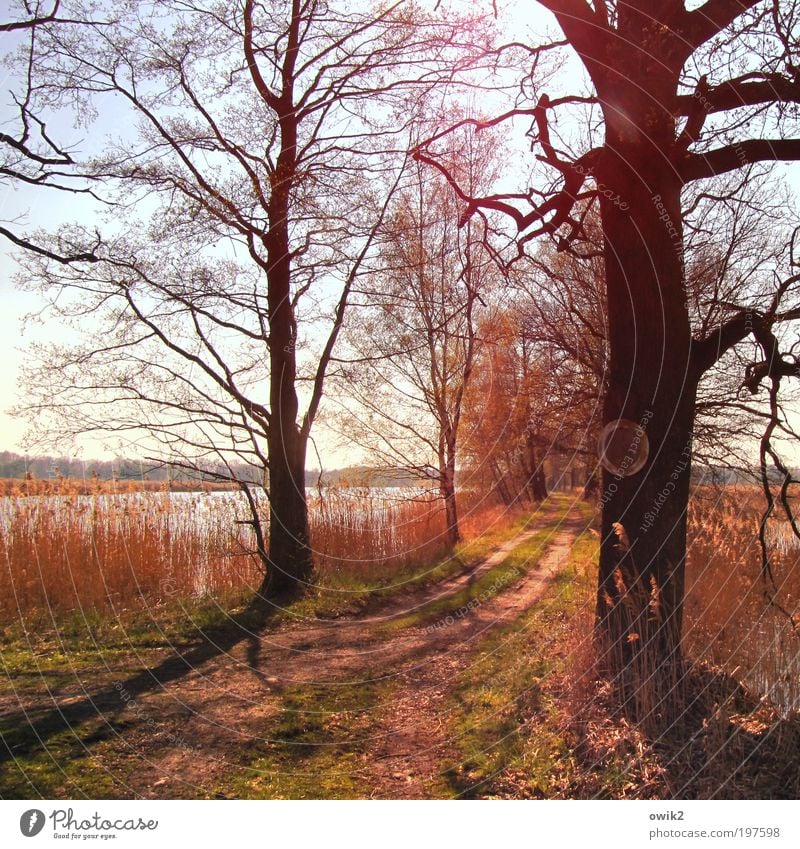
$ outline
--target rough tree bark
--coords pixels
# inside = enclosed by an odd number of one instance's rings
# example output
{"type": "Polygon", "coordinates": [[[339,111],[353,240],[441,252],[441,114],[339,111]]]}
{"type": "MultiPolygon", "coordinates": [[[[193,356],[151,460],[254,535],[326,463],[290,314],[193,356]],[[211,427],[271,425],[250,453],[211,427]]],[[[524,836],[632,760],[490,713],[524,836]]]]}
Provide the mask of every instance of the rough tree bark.
{"type": "MultiPolygon", "coordinates": [[[[679,662],[691,442],[697,379],[691,367],[691,330],[683,290],[684,275],[679,181],[665,169],[652,168],[654,151],[640,141],[646,135],[662,146],[661,157],[673,140],[670,116],[663,116],[658,92],[643,87],[635,94],[641,100],[633,114],[642,115],[641,126],[617,130],[607,122],[607,154],[597,167],[597,182],[619,188],[630,208],[624,211],[610,201],[600,202],[604,233],[610,364],[603,414],[604,424],[625,418],[643,427],[648,438],[650,455],[643,471],[629,475],[603,470],[601,482],[602,521],[597,614],[613,669],[640,667],[633,670],[631,697],[645,696],[637,682],[648,679],[656,664],[666,670],[679,662]],[[646,516],[658,511],[657,520],[648,525],[646,516]],[[633,134],[636,141],[626,143],[626,136],[633,134]],[[661,134],[655,130],[660,116],[661,134]]],[[[631,68],[634,91],[646,82],[631,68]]],[[[672,675],[651,677],[673,687],[672,675]]]]}

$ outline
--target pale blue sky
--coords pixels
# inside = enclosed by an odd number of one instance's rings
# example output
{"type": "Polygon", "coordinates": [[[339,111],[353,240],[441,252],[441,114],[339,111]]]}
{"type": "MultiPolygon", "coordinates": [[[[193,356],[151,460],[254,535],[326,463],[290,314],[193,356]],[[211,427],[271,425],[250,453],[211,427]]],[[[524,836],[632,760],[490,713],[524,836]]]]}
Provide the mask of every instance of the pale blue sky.
{"type": "MultiPolygon", "coordinates": [[[[0,449],[24,451],[22,440],[25,424],[8,416],[5,411],[16,399],[19,367],[25,354],[21,348],[35,338],[46,336],[56,338],[64,331],[52,325],[31,330],[25,337],[21,336],[20,322],[24,313],[37,309],[38,303],[34,297],[15,290],[11,279],[15,268],[7,243],[0,239],[0,296],[4,307],[0,312],[0,390],[0,449]]],[[[54,227],[63,222],[79,218],[85,221],[96,214],[96,206],[90,200],[52,191],[34,191],[27,187],[5,186],[0,197],[0,219],[7,221],[18,219],[14,229],[23,230],[28,226],[54,227]]],[[[52,129],[57,138],[66,139],[83,153],[110,131],[119,132],[119,117],[109,110],[102,114],[101,122],[92,131],[54,122],[52,129]]],[[[516,22],[510,28],[515,36],[521,36],[521,21],[532,24],[531,11],[537,7],[532,3],[517,3],[516,22]]],[[[800,163],[785,167],[785,173],[796,191],[800,187],[800,163]]],[[[98,456],[104,453],[99,445],[86,449],[85,453],[98,456]]],[[[340,457],[329,465],[343,465],[348,458],[340,457]]],[[[540,28],[547,15],[537,16],[536,25],[540,28]]],[[[0,119],[5,114],[0,101],[0,119]]],[[[3,92],[9,88],[7,84],[0,87],[3,92]]]]}

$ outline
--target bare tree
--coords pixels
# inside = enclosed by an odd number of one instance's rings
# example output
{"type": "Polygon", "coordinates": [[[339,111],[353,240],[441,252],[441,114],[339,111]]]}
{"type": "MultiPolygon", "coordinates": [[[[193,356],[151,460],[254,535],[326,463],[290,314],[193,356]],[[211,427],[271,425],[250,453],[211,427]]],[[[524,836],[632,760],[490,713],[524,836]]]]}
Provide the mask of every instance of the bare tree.
{"type": "MultiPolygon", "coordinates": [[[[566,410],[571,409],[576,424],[571,437],[575,450],[596,465],[599,422],[608,373],[607,323],[605,314],[602,233],[594,215],[584,220],[584,234],[588,241],[580,250],[557,251],[550,242],[543,245],[520,265],[520,272],[514,275],[522,294],[519,307],[525,316],[525,332],[532,343],[541,347],[559,374],[566,410]]],[[[774,270],[784,263],[788,234],[786,218],[791,205],[785,191],[773,181],[764,185],[745,174],[718,180],[685,197],[685,251],[687,302],[694,337],[704,337],[724,323],[733,304],[747,301],[756,303],[770,294],[774,270]]],[[[756,399],[742,399],[742,379],[752,354],[752,343],[739,343],[705,373],[699,383],[693,434],[693,465],[726,469],[737,475],[755,475],[752,448],[760,437],[769,411],[756,399]]]]}
{"type": "Polygon", "coordinates": [[[686,545],[686,515],[698,383],[729,349],[751,335],[758,350],[744,377],[754,392],[765,379],[775,384],[799,371],[793,352],[782,350],[773,328],[796,317],[796,276],[792,273],[757,303],[732,303],[723,323],[694,336],[688,303],[684,235],[686,186],[763,163],[800,158],[794,115],[800,98],[798,4],[742,0],[709,0],[691,11],[677,0],[661,3],[570,0],[540,0],[552,14],[564,37],[526,48],[533,59],[562,46],[581,61],[587,88],[554,98],[537,88],[536,77],[526,74],[517,102],[492,124],[525,118],[532,121],[529,133],[538,150],[542,181],[519,192],[473,197],[437,157],[437,136],[415,150],[417,157],[440,171],[475,216],[488,209],[505,215],[517,233],[520,253],[537,236],[551,236],[562,249],[579,246],[585,219],[592,207],[599,207],[603,238],[605,301],[608,324],[609,370],[602,420],[616,451],[635,460],[624,465],[609,463],[602,480],[602,540],[597,607],[598,628],[610,648],[608,661],[635,709],[639,682],[651,678],[658,691],[653,702],[662,716],[669,715],[672,687],[682,671],[680,648],[686,545]],[[562,119],[556,136],[553,115],[569,113],[580,128],[572,145],[562,119]]]}
{"type": "MultiPolygon", "coordinates": [[[[34,92],[33,65],[37,49],[37,35],[43,28],[55,26],[73,26],[85,23],[85,19],[77,19],[60,15],[61,0],[49,2],[26,2],[21,4],[17,17],[9,10],[8,19],[0,21],[0,30],[9,46],[18,39],[17,51],[24,70],[20,83],[20,91],[10,92],[17,111],[15,126],[8,132],[0,132],[0,188],[29,186],[46,187],[68,193],[94,195],[74,168],[75,162],[69,149],[51,136],[45,122],[34,110],[32,102],[34,92]]],[[[5,226],[0,226],[0,235],[16,246],[63,263],[96,261],[91,244],[72,253],[62,254],[53,252],[30,238],[5,226]]]]}
{"type": "Polygon", "coordinates": [[[539,501],[547,496],[545,457],[550,449],[548,413],[553,394],[551,364],[531,344],[524,331],[524,315],[515,304],[503,304],[479,328],[483,343],[475,364],[475,373],[465,403],[463,453],[465,458],[464,481],[469,488],[494,493],[506,507],[526,501],[539,501]]]}
{"type": "Polygon", "coordinates": [[[608,367],[608,352],[605,309],[602,289],[603,263],[599,227],[587,220],[585,227],[587,242],[580,252],[576,250],[557,252],[553,244],[546,244],[523,263],[514,278],[520,291],[518,308],[522,317],[520,329],[530,348],[549,364],[551,395],[546,418],[559,423],[559,432],[553,443],[570,458],[573,468],[581,467],[585,497],[596,497],[598,485],[596,453],[608,367]]]}
{"type": "MultiPolygon", "coordinates": [[[[142,210],[142,224],[117,219],[117,235],[103,240],[94,269],[31,260],[27,274],[49,299],[52,311],[84,328],[101,319],[102,336],[72,350],[58,349],[30,383],[40,391],[31,409],[61,413],[59,420],[107,433],[144,426],[168,451],[195,465],[210,454],[225,461],[230,452],[263,469],[269,500],[269,529],[266,533],[250,486],[241,486],[250,503],[257,550],[267,568],[262,592],[279,597],[301,591],[313,573],[305,493],[305,454],[323,395],[326,373],[355,282],[373,248],[391,190],[403,169],[404,128],[412,119],[418,97],[452,76],[452,50],[473,51],[473,39],[481,39],[479,22],[423,20],[399,5],[357,11],[317,0],[222,2],[115,3],[116,25],[47,30],[33,61],[42,102],[72,102],[85,109],[122,108],[126,120],[137,121],[137,133],[113,140],[86,166],[123,210],[142,210]]],[[[84,228],[63,228],[52,241],[61,253],[87,238],[84,228]]]]}
{"type": "MultiPolygon", "coordinates": [[[[479,345],[477,326],[500,272],[492,256],[485,250],[471,223],[459,229],[460,206],[454,197],[427,179],[427,172],[415,164],[412,175],[395,200],[383,234],[379,264],[369,279],[370,287],[360,292],[364,306],[353,318],[350,336],[354,362],[344,370],[346,392],[356,397],[362,414],[356,427],[352,415],[347,417],[349,433],[358,433],[380,463],[414,472],[421,479],[435,482],[445,507],[448,542],[453,546],[460,538],[456,484],[459,433],[465,396],[469,386],[479,345]]],[[[457,138],[450,152],[450,166],[470,186],[487,181],[496,165],[496,139],[457,138]]]]}

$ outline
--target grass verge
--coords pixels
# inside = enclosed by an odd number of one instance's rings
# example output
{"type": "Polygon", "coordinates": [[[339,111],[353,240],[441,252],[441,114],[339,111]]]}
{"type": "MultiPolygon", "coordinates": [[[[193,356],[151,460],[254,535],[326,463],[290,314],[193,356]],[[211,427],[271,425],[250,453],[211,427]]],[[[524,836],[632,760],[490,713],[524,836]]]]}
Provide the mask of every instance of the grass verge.
{"type": "Polygon", "coordinates": [[[476,647],[475,662],[458,676],[443,713],[449,717],[447,731],[453,754],[432,794],[463,798],[636,799],[683,799],[702,798],[771,799],[796,798],[800,790],[800,776],[796,765],[800,750],[800,716],[783,717],[771,706],[749,694],[741,684],[706,664],[689,665],[684,708],[677,723],[654,740],[620,714],[610,683],[596,675],[592,637],[598,539],[588,531],[577,540],[570,559],[545,598],[506,628],[494,630],[476,647]]]}
{"type": "Polygon", "coordinates": [[[609,721],[608,726],[592,728],[597,746],[593,750],[587,741],[588,712],[599,710],[597,695],[584,674],[591,655],[591,629],[598,536],[587,530],[576,540],[569,559],[542,600],[507,627],[491,632],[476,650],[476,661],[460,675],[451,695],[451,736],[457,757],[443,772],[452,795],[461,798],[619,798],[648,784],[655,766],[645,758],[630,758],[631,746],[637,743],[635,731],[609,721]]]}

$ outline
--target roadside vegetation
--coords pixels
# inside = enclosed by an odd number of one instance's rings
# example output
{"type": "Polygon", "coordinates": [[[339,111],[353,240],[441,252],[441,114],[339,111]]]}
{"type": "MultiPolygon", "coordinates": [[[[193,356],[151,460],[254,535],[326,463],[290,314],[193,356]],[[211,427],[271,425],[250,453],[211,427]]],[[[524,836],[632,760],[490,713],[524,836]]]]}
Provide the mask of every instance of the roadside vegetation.
{"type": "MultiPolygon", "coordinates": [[[[536,568],[568,514],[585,523],[540,600],[477,636],[460,663],[440,669],[442,694],[434,715],[442,741],[413,795],[446,798],[791,798],[800,792],[794,755],[800,742],[798,712],[782,701],[793,693],[774,656],[762,651],[763,665],[746,666],[752,684],[743,683],[735,667],[753,657],[754,615],[771,616],[758,593],[758,557],[743,544],[753,519],[742,493],[715,493],[706,488],[696,493],[691,520],[688,666],[679,721],[654,736],[621,714],[610,682],[598,667],[593,631],[598,532],[592,527],[594,508],[572,495],[554,494],[534,511],[516,515],[482,514],[488,526],[445,557],[434,558],[387,585],[382,571],[371,588],[363,574],[349,577],[356,602],[320,591],[287,607],[267,623],[268,632],[300,634],[312,622],[354,624],[366,613],[365,634],[373,627],[377,644],[418,640],[427,675],[436,672],[438,652],[452,641],[449,631],[432,629],[430,623],[509,594],[536,568]],[[735,552],[742,558],[738,580],[721,591],[716,569],[735,552]],[[370,626],[369,613],[394,599],[400,614],[370,626]],[[446,589],[455,576],[465,576],[494,552],[495,559],[469,583],[446,589]],[[430,589],[429,602],[416,605],[414,592],[430,589]],[[750,639],[726,640],[727,631],[742,634],[749,627],[750,639]],[[414,612],[402,612],[406,596],[414,612]]],[[[407,779],[402,770],[380,771],[395,714],[421,691],[366,651],[358,675],[310,670],[308,680],[278,681],[267,670],[255,733],[243,732],[240,742],[209,745],[185,729],[193,717],[189,705],[177,709],[154,684],[151,693],[128,693],[122,681],[142,670],[224,641],[232,629],[264,628],[254,609],[210,599],[189,599],[122,616],[71,612],[26,626],[10,624],[3,629],[4,712],[0,732],[10,755],[0,770],[0,796],[94,798],[138,795],[231,798],[392,798],[407,779]],[[64,707],[104,687],[104,694],[80,727],[63,728],[51,713],[54,702],[64,707]],[[156,759],[161,746],[175,751],[172,774],[156,759]],[[29,705],[25,724],[8,722],[18,704],[29,705]],[[154,777],[143,784],[142,770],[154,777]],[[185,720],[169,718],[185,710],[185,720]]],[[[795,593],[797,558],[791,546],[777,540],[774,569],[787,576],[782,590],[795,593]]]]}
{"type": "MultiPolygon", "coordinates": [[[[63,700],[63,691],[74,690],[76,681],[86,682],[89,693],[102,686],[113,695],[115,683],[144,667],[155,667],[166,658],[188,654],[204,641],[222,641],[232,628],[263,628],[258,611],[246,604],[225,608],[218,599],[189,599],[120,615],[74,611],[47,618],[39,613],[33,628],[30,619],[6,626],[0,658],[8,684],[3,701],[8,708],[20,702],[37,705],[27,716],[31,722],[63,700]]],[[[366,755],[359,750],[360,728],[377,705],[390,705],[398,683],[377,668],[364,670],[364,681],[340,681],[334,686],[312,683],[281,687],[271,702],[268,720],[259,741],[248,740],[243,750],[230,752],[230,768],[205,792],[216,796],[278,798],[343,798],[368,795],[371,789],[363,768],[366,755]]],[[[0,795],[87,797],[130,795],[126,777],[141,768],[141,735],[154,732],[136,708],[109,722],[100,715],[92,716],[82,729],[60,729],[58,720],[44,729],[46,745],[27,753],[36,732],[26,725],[1,724],[0,732],[12,758],[3,767],[0,795]]],[[[449,554],[423,564],[386,586],[386,571],[378,568],[371,585],[362,573],[348,576],[358,602],[378,604],[470,572],[491,553],[533,525],[537,533],[516,547],[466,589],[424,606],[425,615],[398,618],[386,627],[397,634],[474,597],[479,588],[513,566],[515,573],[534,567],[546,544],[575,501],[571,496],[555,495],[533,512],[492,508],[465,520],[468,538],[449,554]]],[[[269,620],[269,629],[322,617],[323,621],[354,613],[352,594],[343,599],[322,589],[286,607],[269,620]]],[[[191,796],[198,793],[197,785],[171,782],[161,793],[191,796]]]]}

